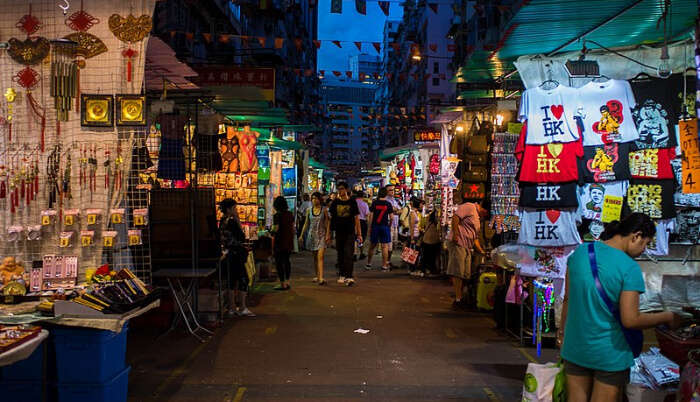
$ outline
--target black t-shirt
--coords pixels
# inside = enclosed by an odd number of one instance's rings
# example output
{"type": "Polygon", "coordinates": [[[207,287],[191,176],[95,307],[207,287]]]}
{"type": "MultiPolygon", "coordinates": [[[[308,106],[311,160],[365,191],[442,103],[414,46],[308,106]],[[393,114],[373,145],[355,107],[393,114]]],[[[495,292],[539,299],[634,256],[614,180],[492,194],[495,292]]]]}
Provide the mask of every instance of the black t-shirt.
{"type": "MultiPolygon", "coordinates": [[[[630,81],[637,105],[632,111],[634,121],[639,133],[639,139],[634,142],[639,149],[673,147],[677,145],[674,126],[677,124],[683,102],[683,81],[682,74],[675,74],[667,79],[653,78],[649,77],[630,81]]],[[[688,82],[688,88],[694,88],[695,84],[691,78],[687,78],[688,82]]],[[[692,110],[695,96],[691,95],[690,108],[692,110]]],[[[692,95],[692,90],[687,92],[692,95]]]]}
{"type": "Polygon", "coordinates": [[[629,161],[629,154],[632,143],[613,143],[608,145],[585,146],[583,158],[579,164],[580,176],[584,182],[606,182],[622,180],[626,180],[630,178],[629,161]]]}
{"type": "Polygon", "coordinates": [[[644,213],[655,219],[664,219],[676,217],[676,211],[674,205],[674,188],[675,184],[673,179],[663,180],[631,179],[623,212],[626,215],[633,212],[639,212],[644,213]]]}
{"type": "Polygon", "coordinates": [[[355,227],[355,217],[359,215],[359,210],[355,199],[351,198],[345,201],[338,199],[333,201],[330,207],[330,212],[332,219],[333,227],[336,232],[341,232],[354,233],[355,227]]]}
{"type": "Polygon", "coordinates": [[[372,225],[378,225],[389,226],[390,224],[389,218],[391,213],[393,213],[393,209],[391,203],[385,200],[375,200],[372,204],[370,208],[370,212],[372,213],[372,225]]]}
{"type": "Polygon", "coordinates": [[[578,207],[577,192],[577,182],[571,182],[569,183],[526,184],[521,186],[519,205],[522,207],[541,208],[559,208],[578,207]]]}

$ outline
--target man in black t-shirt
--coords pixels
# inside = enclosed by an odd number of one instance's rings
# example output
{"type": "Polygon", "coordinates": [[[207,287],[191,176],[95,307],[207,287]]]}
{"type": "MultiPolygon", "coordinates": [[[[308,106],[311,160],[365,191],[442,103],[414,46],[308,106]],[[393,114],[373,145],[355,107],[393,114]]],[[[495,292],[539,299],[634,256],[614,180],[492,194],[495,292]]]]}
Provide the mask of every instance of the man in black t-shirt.
{"type": "Polygon", "coordinates": [[[348,184],[344,182],[340,182],[337,187],[338,189],[338,196],[331,204],[330,211],[333,229],[336,233],[336,241],[337,259],[340,271],[338,283],[342,283],[348,286],[353,286],[355,282],[353,278],[354,260],[354,243],[356,239],[360,244],[363,242],[359,217],[359,210],[356,201],[350,197],[348,184]]]}
{"type": "Polygon", "coordinates": [[[382,270],[386,271],[390,271],[389,260],[389,249],[391,242],[391,224],[394,211],[392,205],[387,199],[388,192],[386,187],[379,189],[378,199],[373,202],[370,208],[370,213],[368,218],[370,237],[370,245],[365,269],[370,270],[372,267],[371,263],[377,244],[381,244],[382,258],[382,270]]]}

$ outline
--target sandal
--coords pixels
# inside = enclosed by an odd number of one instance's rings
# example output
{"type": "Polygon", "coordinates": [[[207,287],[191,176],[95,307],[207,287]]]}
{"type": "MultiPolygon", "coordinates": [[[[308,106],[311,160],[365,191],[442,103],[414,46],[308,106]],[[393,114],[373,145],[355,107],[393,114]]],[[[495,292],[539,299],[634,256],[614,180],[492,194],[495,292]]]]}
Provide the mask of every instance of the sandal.
{"type": "Polygon", "coordinates": [[[324,280],[320,280],[319,282],[318,280],[318,285],[321,286],[325,285],[328,283],[324,280]]]}

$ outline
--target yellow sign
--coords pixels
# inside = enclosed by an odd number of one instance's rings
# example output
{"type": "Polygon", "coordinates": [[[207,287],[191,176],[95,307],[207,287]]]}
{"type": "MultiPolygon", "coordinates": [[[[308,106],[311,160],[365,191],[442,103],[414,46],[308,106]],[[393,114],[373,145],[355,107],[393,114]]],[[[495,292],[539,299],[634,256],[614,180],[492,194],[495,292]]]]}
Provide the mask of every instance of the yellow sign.
{"type": "Polygon", "coordinates": [[[82,236],[81,239],[81,243],[83,247],[88,247],[92,245],[92,237],[90,236],[82,236]]]}
{"type": "Polygon", "coordinates": [[[103,246],[107,248],[109,248],[113,247],[114,238],[112,237],[104,237],[103,240],[103,246]]]}
{"type": "Polygon", "coordinates": [[[141,243],[141,237],[138,235],[129,235],[129,245],[132,246],[140,245],[141,243]]]}
{"type": "Polygon", "coordinates": [[[67,226],[72,226],[74,223],[74,216],[72,215],[65,215],[64,218],[64,224],[67,226]]]}
{"type": "Polygon", "coordinates": [[[143,215],[134,215],[134,225],[137,226],[144,226],[145,224],[145,220],[143,215]]]}
{"type": "Polygon", "coordinates": [[[623,205],[623,197],[607,195],[604,198],[603,203],[601,219],[603,223],[611,222],[620,219],[623,205]]]}
{"type": "Polygon", "coordinates": [[[700,154],[698,155],[683,156],[682,161],[682,192],[687,194],[696,193],[700,193],[700,154]]]}
{"type": "Polygon", "coordinates": [[[97,219],[97,215],[95,214],[88,214],[87,219],[87,223],[88,225],[92,225],[96,224],[97,219]]]}
{"type": "Polygon", "coordinates": [[[111,220],[113,224],[121,224],[123,220],[122,214],[118,213],[114,213],[113,215],[112,213],[112,218],[111,220]]]}
{"type": "Polygon", "coordinates": [[[51,224],[51,217],[48,215],[43,215],[42,218],[41,223],[43,226],[47,226],[51,224]]]}
{"type": "Polygon", "coordinates": [[[688,120],[679,121],[679,126],[682,155],[686,157],[696,155],[700,155],[700,141],[698,137],[698,132],[697,119],[692,119],[688,120]]]}
{"type": "Polygon", "coordinates": [[[59,246],[64,248],[70,246],[70,238],[65,237],[61,237],[59,246]]]}

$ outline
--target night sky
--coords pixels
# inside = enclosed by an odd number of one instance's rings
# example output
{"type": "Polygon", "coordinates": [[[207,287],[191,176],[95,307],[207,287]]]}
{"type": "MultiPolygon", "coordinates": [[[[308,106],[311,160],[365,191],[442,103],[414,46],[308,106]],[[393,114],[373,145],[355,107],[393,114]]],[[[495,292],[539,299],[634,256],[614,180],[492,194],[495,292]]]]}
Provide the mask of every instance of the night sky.
{"type": "MultiPolygon", "coordinates": [[[[403,12],[399,2],[393,0],[390,4],[390,15],[386,17],[376,1],[367,1],[367,16],[357,13],[354,0],[343,0],[343,14],[330,14],[330,0],[318,0],[318,39],[323,41],[318,53],[318,69],[328,71],[332,70],[345,71],[349,69],[347,60],[350,55],[358,54],[359,52],[353,43],[342,43],[341,50],[334,44],[323,40],[357,41],[382,42],[384,23],[386,19],[400,20],[403,12]]],[[[370,43],[363,43],[362,52],[381,57],[370,43]]]]}

